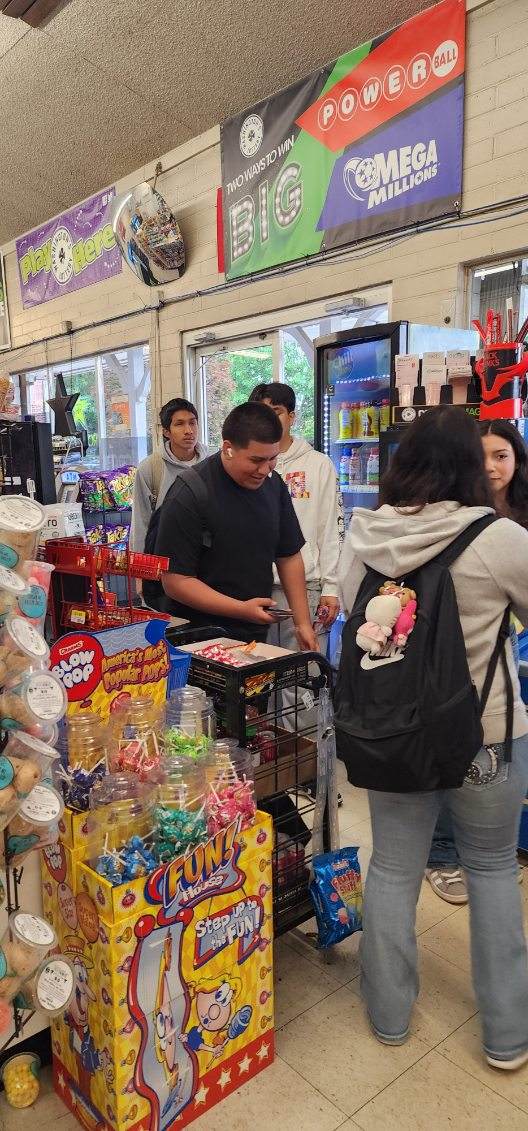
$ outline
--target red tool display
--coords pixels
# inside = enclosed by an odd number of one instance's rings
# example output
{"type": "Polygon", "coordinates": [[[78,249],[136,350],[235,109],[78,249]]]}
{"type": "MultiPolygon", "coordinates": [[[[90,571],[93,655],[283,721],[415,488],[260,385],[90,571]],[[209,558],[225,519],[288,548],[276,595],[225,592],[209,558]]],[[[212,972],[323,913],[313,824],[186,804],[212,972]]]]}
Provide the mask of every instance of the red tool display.
{"type": "Polygon", "coordinates": [[[134,606],[136,580],[159,580],[169,563],[168,558],[116,549],[106,546],[92,545],[80,537],[47,540],[45,547],[45,559],[55,567],[50,592],[50,608],[54,638],[69,628],[83,626],[92,630],[119,626],[156,618],[169,619],[165,615],[134,606]],[[113,589],[110,578],[123,578],[125,582],[125,601],[119,602],[115,580],[113,589]]]}
{"type": "MultiPolygon", "coordinates": [[[[518,335],[517,340],[502,341],[502,316],[496,312],[488,309],[485,331],[478,319],[473,320],[473,325],[479,334],[485,347],[483,356],[475,362],[475,371],[480,379],[481,391],[480,419],[519,419],[522,415],[522,383],[528,372],[528,353],[518,335]]],[[[512,326],[512,312],[509,312],[508,327],[512,326]]],[[[508,337],[512,338],[512,329],[508,337]]]]}

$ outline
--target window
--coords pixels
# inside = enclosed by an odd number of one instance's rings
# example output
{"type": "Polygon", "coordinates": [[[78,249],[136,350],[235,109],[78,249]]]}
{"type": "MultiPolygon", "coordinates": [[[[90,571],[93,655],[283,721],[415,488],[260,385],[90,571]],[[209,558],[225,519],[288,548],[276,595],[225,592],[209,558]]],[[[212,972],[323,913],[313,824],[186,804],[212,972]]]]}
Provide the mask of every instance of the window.
{"type": "Polygon", "coordinates": [[[21,411],[35,416],[37,420],[50,422],[54,428],[54,416],[47,402],[54,396],[56,375],[62,372],[67,392],[80,394],[72,411],[77,428],[86,430],[89,445],[85,463],[104,470],[129,463],[136,464],[152,450],[153,423],[152,418],[149,349],[147,344],[123,349],[23,373],[19,377],[21,411]]]}
{"type": "Polygon", "coordinates": [[[507,304],[510,299],[512,308],[513,336],[515,337],[528,315],[528,259],[510,259],[506,261],[476,267],[472,270],[470,315],[471,319],[478,319],[485,329],[487,311],[491,309],[500,314],[502,319],[503,337],[508,334],[507,304]]]}
{"type": "Polygon", "coordinates": [[[195,346],[189,350],[189,369],[188,394],[199,410],[204,441],[212,452],[220,446],[222,424],[230,409],[246,400],[255,386],[261,382],[282,381],[292,386],[296,394],[297,408],[296,433],[313,443],[315,434],[314,339],[336,331],[380,323],[388,321],[388,307],[386,301],[352,308],[358,301],[356,297],[349,307],[343,300],[331,303],[321,312],[320,308],[308,319],[242,338],[195,346]]]}

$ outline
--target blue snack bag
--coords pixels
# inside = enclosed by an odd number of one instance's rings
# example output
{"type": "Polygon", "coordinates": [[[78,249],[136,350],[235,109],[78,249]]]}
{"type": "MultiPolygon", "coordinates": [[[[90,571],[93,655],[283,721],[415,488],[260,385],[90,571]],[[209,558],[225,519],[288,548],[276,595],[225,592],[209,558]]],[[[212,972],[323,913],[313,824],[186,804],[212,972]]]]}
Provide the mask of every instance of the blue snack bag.
{"type": "Polygon", "coordinates": [[[314,906],[318,928],[318,947],[323,948],[331,946],[343,940],[362,928],[362,911],[363,899],[361,875],[358,857],[358,849],[349,847],[316,856],[312,861],[313,875],[310,885],[310,892],[314,906]]]}

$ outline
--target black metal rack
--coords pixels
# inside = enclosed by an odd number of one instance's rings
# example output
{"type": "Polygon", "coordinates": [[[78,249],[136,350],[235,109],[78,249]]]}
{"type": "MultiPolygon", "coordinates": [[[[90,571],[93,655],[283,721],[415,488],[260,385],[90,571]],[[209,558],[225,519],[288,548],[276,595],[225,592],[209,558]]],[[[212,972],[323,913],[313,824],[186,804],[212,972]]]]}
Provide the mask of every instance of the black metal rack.
{"type": "MultiPolygon", "coordinates": [[[[6,909],[9,916],[20,909],[19,896],[19,889],[23,874],[23,868],[11,867],[9,860],[7,829],[4,829],[4,849],[6,884],[6,909]]],[[[20,1010],[14,1000],[12,1004],[13,1014],[13,1028],[9,1036],[0,1047],[0,1054],[7,1050],[13,1042],[23,1033],[24,1029],[34,1016],[34,1010],[20,1010]]]]}
{"type": "MultiPolygon", "coordinates": [[[[267,757],[255,767],[255,787],[259,808],[271,814],[274,823],[273,878],[274,932],[277,936],[301,924],[314,914],[308,888],[312,856],[310,851],[311,829],[315,807],[315,782],[317,775],[317,700],[321,686],[332,684],[332,667],[319,653],[292,653],[278,659],[261,660],[238,669],[193,654],[188,682],[204,689],[213,701],[220,728],[225,734],[236,738],[239,744],[267,757]]],[[[185,628],[168,630],[167,636],[174,647],[225,636],[221,629],[190,630],[185,628]]],[[[325,852],[329,849],[329,823],[326,814],[323,834],[325,852]]]]}

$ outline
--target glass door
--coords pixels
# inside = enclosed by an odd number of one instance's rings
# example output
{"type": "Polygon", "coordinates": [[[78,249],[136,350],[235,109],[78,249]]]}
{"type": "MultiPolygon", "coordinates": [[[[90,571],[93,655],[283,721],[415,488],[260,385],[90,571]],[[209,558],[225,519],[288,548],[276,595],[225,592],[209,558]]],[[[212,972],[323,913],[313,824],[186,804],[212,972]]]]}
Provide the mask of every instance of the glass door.
{"type": "Polygon", "coordinates": [[[390,419],[391,340],[386,336],[365,341],[357,340],[326,347],[324,354],[323,422],[323,449],[333,460],[347,513],[355,506],[376,507],[379,487],[379,430],[387,427],[390,419]]]}
{"type": "Polygon", "coordinates": [[[211,453],[220,448],[222,424],[231,409],[247,400],[258,383],[274,381],[277,369],[275,356],[277,347],[275,335],[267,335],[265,339],[242,339],[217,345],[197,346],[194,352],[194,370],[190,376],[190,395],[199,412],[202,439],[211,453]]]}

